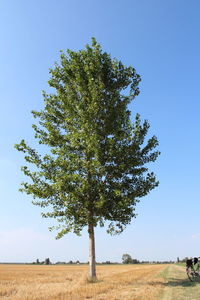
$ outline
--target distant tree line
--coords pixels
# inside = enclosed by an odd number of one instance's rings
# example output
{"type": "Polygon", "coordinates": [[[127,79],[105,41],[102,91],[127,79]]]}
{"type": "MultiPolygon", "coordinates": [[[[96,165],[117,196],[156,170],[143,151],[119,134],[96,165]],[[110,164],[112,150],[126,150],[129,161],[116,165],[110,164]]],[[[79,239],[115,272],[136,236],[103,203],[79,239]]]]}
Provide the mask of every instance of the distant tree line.
{"type": "Polygon", "coordinates": [[[49,258],[45,258],[45,260],[40,262],[38,258],[35,260],[37,261],[32,263],[35,264],[39,264],[48,265],[52,264],[49,258]]]}
{"type": "Polygon", "coordinates": [[[125,264],[140,264],[138,263],[143,264],[170,264],[175,262],[170,260],[171,261],[139,261],[138,259],[134,259],[130,256],[132,255],[130,255],[126,253],[127,254],[123,254],[122,257],[122,263],[125,264]]]}
{"type": "Polygon", "coordinates": [[[178,256],[177,259],[177,263],[185,263],[188,259],[189,258],[191,257],[186,257],[182,259],[181,260],[178,256]]]}
{"type": "MultiPolygon", "coordinates": [[[[126,253],[122,255],[122,259],[122,264],[160,264],[170,264],[175,262],[173,261],[140,261],[137,259],[132,258],[131,255],[126,253]]],[[[73,261],[71,260],[67,262],[63,261],[58,261],[55,263],[54,263],[55,265],[74,264],[89,264],[89,262],[80,262],[79,260],[73,261]]],[[[43,261],[41,261],[37,258],[35,262],[31,263],[33,264],[44,265],[50,265],[54,264],[49,260],[51,259],[47,258],[43,261]]],[[[105,260],[107,261],[97,262],[95,263],[98,264],[104,264],[108,265],[115,264],[121,264],[121,263],[117,262],[109,261],[111,260],[105,260]]],[[[185,262],[187,259],[187,257],[181,260],[178,257],[177,262],[185,262]]]]}
{"type": "Polygon", "coordinates": [[[125,264],[137,264],[140,262],[136,259],[134,259],[130,256],[132,255],[130,255],[126,253],[127,254],[123,254],[122,257],[122,263],[125,264]]]}

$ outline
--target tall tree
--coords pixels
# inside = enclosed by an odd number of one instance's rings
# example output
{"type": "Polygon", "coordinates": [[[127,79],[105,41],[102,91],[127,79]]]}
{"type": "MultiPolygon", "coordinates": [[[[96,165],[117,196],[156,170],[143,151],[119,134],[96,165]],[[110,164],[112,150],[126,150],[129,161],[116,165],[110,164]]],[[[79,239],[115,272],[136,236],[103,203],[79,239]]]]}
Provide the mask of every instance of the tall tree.
{"type": "Polygon", "coordinates": [[[44,102],[44,109],[40,111],[32,111],[33,116],[39,119],[39,123],[33,125],[35,136],[39,143],[48,146],[46,154],[42,155],[32,148],[23,140],[14,147],[25,153],[25,160],[34,165],[34,170],[23,165],[22,170],[32,181],[22,183],[21,191],[34,196],[33,204],[41,206],[42,208],[51,207],[50,211],[41,213],[43,217],[55,218],[59,222],[57,239],[71,231],[78,235],[86,225],[88,229],[90,247],[89,254],[89,278],[96,279],[95,254],[95,242],[94,229],[97,225],[104,226],[105,222],[108,226],[107,232],[111,234],[121,233],[135,215],[135,207],[140,198],[146,195],[158,185],[154,173],[149,173],[146,164],[155,161],[160,152],[155,150],[158,144],[157,138],[153,136],[146,141],[149,125],[147,121],[141,122],[140,116],[136,113],[135,122],[131,123],[128,105],[139,93],[138,85],[140,81],[140,77],[132,66],[126,67],[116,59],[112,59],[108,53],[102,51],[101,47],[93,37],[91,46],[87,45],[85,49],[77,52],[67,50],[67,53],[61,52],[60,63],[55,65],[50,71],[51,76],[49,82],[50,87],[54,88],[55,92],[51,94],[43,92],[44,102]]]}

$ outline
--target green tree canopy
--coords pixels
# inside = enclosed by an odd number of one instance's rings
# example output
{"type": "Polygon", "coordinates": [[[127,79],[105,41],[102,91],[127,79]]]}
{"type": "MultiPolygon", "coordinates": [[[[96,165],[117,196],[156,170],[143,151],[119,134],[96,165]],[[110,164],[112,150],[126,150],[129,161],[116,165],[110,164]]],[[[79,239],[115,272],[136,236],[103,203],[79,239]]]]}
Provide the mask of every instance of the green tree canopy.
{"type": "MultiPolygon", "coordinates": [[[[140,198],[146,195],[158,185],[155,175],[147,170],[147,164],[155,161],[159,154],[155,149],[158,144],[157,138],[154,136],[145,141],[150,124],[146,121],[141,122],[140,116],[136,113],[135,121],[131,124],[128,105],[139,93],[138,85],[140,81],[140,77],[132,66],[126,67],[116,59],[112,59],[108,53],[102,51],[101,47],[93,37],[91,46],[87,45],[85,50],[61,52],[60,63],[55,65],[50,71],[51,77],[48,83],[55,92],[48,94],[43,91],[44,103],[44,109],[40,111],[32,111],[33,116],[40,121],[32,126],[38,143],[48,146],[48,150],[45,155],[40,154],[23,140],[15,147],[20,151],[24,152],[26,161],[37,168],[32,169],[26,165],[21,169],[32,181],[22,183],[22,191],[34,197],[33,204],[38,205],[44,208],[48,207],[51,209],[42,213],[43,217],[55,218],[59,222],[58,231],[58,238],[71,231],[79,235],[82,229],[87,225],[91,242],[91,264],[95,265],[94,244],[94,227],[98,225],[102,226],[109,221],[107,230],[110,234],[119,233],[130,223],[132,218],[136,216],[135,207],[140,198]]],[[[93,266],[92,278],[96,276],[93,266]]]]}
{"type": "Polygon", "coordinates": [[[123,254],[122,257],[122,263],[125,264],[132,264],[133,263],[133,259],[132,259],[131,255],[127,254],[123,254]]]}

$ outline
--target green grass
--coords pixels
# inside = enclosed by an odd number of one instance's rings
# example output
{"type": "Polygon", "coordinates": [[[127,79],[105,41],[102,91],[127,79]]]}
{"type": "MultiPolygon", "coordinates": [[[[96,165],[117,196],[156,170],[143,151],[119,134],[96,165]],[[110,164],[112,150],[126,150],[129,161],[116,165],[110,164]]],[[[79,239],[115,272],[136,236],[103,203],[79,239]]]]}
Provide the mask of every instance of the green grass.
{"type": "Polygon", "coordinates": [[[178,266],[180,266],[185,267],[186,265],[186,263],[184,262],[180,262],[175,264],[178,266]]]}
{"type": "Polygon", "coordinates": [[[200,283],[196,282],[190,282],[185,271],[185,266],[174,264],[175,265],[171,265],[164,270],[159,276],[163,278],[165,280],[164,285],[164,289],[163,294],[159,295],[158,300],[200,300],[200,283]]]}

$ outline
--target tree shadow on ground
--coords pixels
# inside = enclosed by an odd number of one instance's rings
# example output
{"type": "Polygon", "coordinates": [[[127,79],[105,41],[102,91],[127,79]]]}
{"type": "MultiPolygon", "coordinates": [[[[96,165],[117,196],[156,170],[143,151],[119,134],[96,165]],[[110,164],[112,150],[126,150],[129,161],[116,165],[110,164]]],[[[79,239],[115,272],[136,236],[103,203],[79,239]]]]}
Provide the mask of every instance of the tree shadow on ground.
{"type": "Polygon", "coordinates": [[[154,285],[161,285],[167,287],[192,287],[198,285],[200,285],[200,282],[192,282],[188,279],[181,279],[173,278],[169,278],[168,277],[167,282],[163,282],[157,281],[159,282],[152,282],[149,284],[154,285]]]}
{"type": "Polygon", "coordinates": [[[182,279],[172,278],[168,278],[168,282],[166,282],[166,286],[176,286],[187,287],[199,285],[200,283],[199,281],[195,282],[193,282],[188,279],[182,279]]]}

